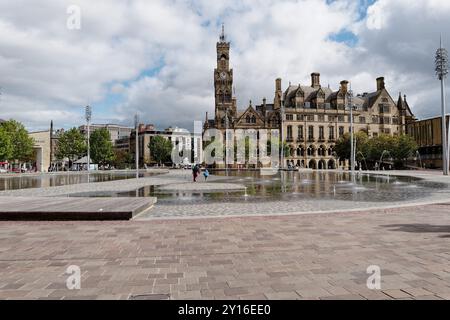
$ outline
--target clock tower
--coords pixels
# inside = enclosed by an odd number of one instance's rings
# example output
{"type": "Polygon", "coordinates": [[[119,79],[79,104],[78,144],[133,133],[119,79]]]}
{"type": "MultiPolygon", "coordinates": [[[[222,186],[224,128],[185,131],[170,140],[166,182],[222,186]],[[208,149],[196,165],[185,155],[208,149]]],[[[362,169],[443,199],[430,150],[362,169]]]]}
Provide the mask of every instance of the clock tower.
{"type": "Polygon", "coordinates": [[[229,63],[230,57],[230,43],[226,41],[224,30],[224,26],[222,24],[222,33],[219,42],[217,42],[217,67],[214,71],[215,104],[215,119],[216,127],[226,128],[225,114],[228,114],[228,127],[231,128],[233,119],[236,117],[236,101],[233,97],[233,71],[230,67],[229,63]]]}

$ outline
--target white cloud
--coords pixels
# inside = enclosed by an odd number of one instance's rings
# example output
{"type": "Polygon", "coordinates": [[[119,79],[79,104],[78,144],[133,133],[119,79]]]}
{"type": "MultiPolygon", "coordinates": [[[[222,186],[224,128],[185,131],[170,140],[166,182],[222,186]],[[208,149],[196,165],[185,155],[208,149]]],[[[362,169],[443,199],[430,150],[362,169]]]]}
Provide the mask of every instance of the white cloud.
{"type": "MultiPolygon", "coordinates": [[[[341,0],[327,5],[325,0],[278,1],[270,0],[243,0],[221,1],[195,0],[136,0],[124,1],[98,0],[94,2],[86,0],[59,1],[43,0],[36,2],[17,0],[13,2],[0,2],[0,35],[0,86],[4,89],[0,106],[0,118],[14,117],[35,129],[46,128],[52,118],[57,126],[69,126],[81,123],[83,106],[87,104],[94,106],[94,121],[111,121],[131,124],[133,114],[138,110],[143,121],[154,123],[160,127],[171,125],[188,126],[194,120],[203,120],[205,111],[214,112],[213,81],[213,70],[215,66],[215,47],[221,22],[225,22],[227,35],[232,44],[231,58],[239,107],[244,109],[250,99],[256,104],[264,98],[273,99],[274,79],[282,76],[284,88],[290,80],[294,83],[310,84],[309,73],[319,71],[322,75],[322,84],[337,88],[341,79],[351,80],[355,91],[362,92],[374,90],[376,77],[384,74],[389,89],[396,99],[399,90],[409,95],[408,101],[418,116],[437,115],[439,107],[438,84],[433,71],[433,61],[440,30],[450,30],[450,2],[446,0],[379,0],[367,9],[367,18],[359,22],[361,5],[365,5],[367,1],[341,0]],[[82,15],[82,30],[72,32],[66,28],[67,7],[72,4],[80,5],[82,15]],[[349,29],[356,34],[359,41],[354,48],[330,40],[330,35],[349,29]]],[[[445,34],[445,43],[450,43],[450,38],[445,34]]]]}

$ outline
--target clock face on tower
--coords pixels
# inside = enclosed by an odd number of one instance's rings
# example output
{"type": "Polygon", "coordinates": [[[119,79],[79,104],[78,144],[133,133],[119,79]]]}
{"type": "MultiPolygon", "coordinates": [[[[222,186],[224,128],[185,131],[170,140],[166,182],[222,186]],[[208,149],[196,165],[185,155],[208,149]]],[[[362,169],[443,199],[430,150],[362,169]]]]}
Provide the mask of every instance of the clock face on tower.
{"type": "Polygon", "coordinates": [[[225,80],[227,76],[226,72],[222,71],[220,74],[220,78],[223,80],[225,80]]]}

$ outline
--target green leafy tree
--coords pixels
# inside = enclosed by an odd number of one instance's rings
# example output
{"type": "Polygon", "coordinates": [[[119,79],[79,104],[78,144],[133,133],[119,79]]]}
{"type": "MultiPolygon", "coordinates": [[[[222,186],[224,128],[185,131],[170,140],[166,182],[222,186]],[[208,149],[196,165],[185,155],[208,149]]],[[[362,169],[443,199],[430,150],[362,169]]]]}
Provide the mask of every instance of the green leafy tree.
{"type": "Polygon", "coordinates": [[[133,156],[128,152],[124,150],[120,150],[116,149],[114,151],[114,158],[112,162],[113,166],[118,169],[123,169],[129,166],[133,161],[133,156]]]}
{"type": "MultiPolygon", "coordinates": [[[[404,166],[406,159],[414,154],[418,148],[413,138],[407,135],[393,136],[386,134],[382,134],[376,137],[369,138],[364,132],[359,132],[355,134],[356,142],[356,157],[358,161],[365,160],[373,165],[380,160],[382,155],[384,155],[383,159],[393,159],[395,167],[400,168],[404,166]]],[[[350,134],[347,133],[337,141],[335,148],[336,153],[340,159],[350,159],[350,134]]]]}
{"type": "MultiPolygon", "coordinates": [[[[362,131],[355,133],[354,138],[356,141],[356,146],[355,155],[357,160],[361,160],[367,158],[369,153],[369,138],[365,132],[362,131]]],[[[336,143],[334,150],[340,159],[351,159],[351,140],[350,133],[347,133],[340,137],[336,143]]]]}
{"type": "Polygon", "coordinates": [[[13,148],[10,135],[8,133],[4,127],[0,125],[0,161],[4,161],[8,160],[12,158],[13,148]]]}
{"type": "Polygon", "coordinates": [[[76,128],[73,128],[61,134],[59,139],[57,152],[56,153],[56,158],[61,159],[68,158],[71,162],[85,155],[87,151],[86,140],[85,136],[76,128]]]}
{"type": "Polygon", "coordinates": [[[384,152],[386,157],[391,157],[396,144],[395,141],[395,137],[387,134],[382,134],[369,140],[368,153],[368,158],[373,162],[379,162],[384,152]]]}
{"type": "Polygon", "coordinates": [[[394,159],[394,164],[396,168],[400,168],[404,167],[408,158],[412,156],[418,151],[418,146],[413,137],[407,135],[394,136],[393,150],[391,150],[391,154],[394,159]]]}
{"type": "Polygon", "coordinates": [[[153,136],[148,146],[149,150],[150,148],[150,153],[153,160],[161,165],[163,163],[170,161],[171,157],[172,147],[173,149],[172,143],[168,140],[161,136],[153,136]]]}
{"type": "MultiPolygon", "coordinates": [[[[33,155],[33,150],[34,140],[29,135],[27,131],[24,126],[20,122],[13,120],[8,121],[4,122],[0,125],[3,132],[2,136],[7,136],[6,138],[2,138],[3,141],[8,141],[8,139],[10,144],[5,142],[5,156],[8,156],[8,160],[12,161],[17,160],[19,161],[19,165],[23,162],[27,161],[31,159],[33,155]]],[[[0,142],[0,149],[4,149],[2,147],[3,142],[0,142]]]]}
{"type": "Polygon", "coordinates": [[[111,164],[114,159],[113,144],[112,144],[110,135],[109,131],[105,128],[100,128],[91,133],[90,138],[90,155],[93,163],[101,165],[111,164]]]}

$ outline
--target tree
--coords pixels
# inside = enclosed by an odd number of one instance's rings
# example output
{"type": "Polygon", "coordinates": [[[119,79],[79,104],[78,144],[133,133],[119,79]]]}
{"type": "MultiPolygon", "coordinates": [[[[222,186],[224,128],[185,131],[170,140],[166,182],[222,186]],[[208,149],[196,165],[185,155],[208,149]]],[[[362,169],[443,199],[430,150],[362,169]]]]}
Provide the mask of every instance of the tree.
{"type": "Polygon", "coordinates": [[[8,160],[12,158],[13,147],[10,136],[4,127],[0,125],[0,161],[4,161],[8,160]]]}
{"type": "Polygon", "coordinates": [[[133,162],[133,158],[131,154],[125,150],[121,150],[115,149],[114,152],[114,158],[112,162],[115,168],[119,169],[123,169],[125,168],[133,162]]]}
{"type": "Polygon", "coordinates": [[[152,157],[154,161],[155,161],[161,165],[162,163],[170,161],[171,153],[173,148],[172,143],[168,140],[161,136],[153,136],[148,146],[150,150],[151,157],[152,157]]]}
{"type": "MultiPolygon", "coordinates": [[[[355,156],[357,160],[367,159],[369,153],[368,144],[369,138],[365,132],[361,131],[354,134],[354,138],[356,141],[356,145],[355,156]],[[361,154],[364,156],[363,158],[361,154]]],[[[334,149],[337,155],[341,159],[351,159],[351,141],[350,133],[346,133],[341,137],[337,141],[334,149]]]]}
{"type": "Polygon", "coordinates": [[[73,128],[61,134],[59,140],[56,155],[58,159],[68,158],[71,162],[76,159],[80,158],[86,154],[87,149],[85,136],[76,128],[73,128]]]}
{"type": "Polygon", "coordinates": [[[408,135],[401,135],[399,136],[395,136],[394,139],[393,149],[391,151],[392,156],[395,160],[394,165],[397,168],[402,168],[406,162],[407,159],[416,153],[418,149],[418,145],[412,137],[408,135]]]}
{"type": "MultiPolygon", "coordinates": [[[[386,134],[382,134],[376,137],[369,138],[364,132],[359,132],[355,134],[356,142],[356,157],[358,161],[365,160],[373,165],[381,160],[382,154],[384,159],[390,158],[394,159],[394,163],[395,167],[401,168],[405,160],[416,152],[418,147],[413,138],[407,135],[393,136],[386,134]]],[[[350,134],[347,133],[338,140],[335,147],[336,154],[342,159],[350,159],[350,134]]]]}
{"type": "Polygon", "coordinates": [[[9,156],[7,160],[18,160],[20,166],[20,163],[26,161],[30,160],[33,154],[33,150],[34,140],[29,136],[27,131],[24,126],[20,122],[13,120],[8,120],[10,121],[3,122],[0,126],[4,132],[0,135],[8,137],[3,137],[1,141],[9,141],[9,148],[7,142],[3,142],[0,142],[0,149],[5,149],[5,156],[9,156]],[[2,147],[3,143],[6,144],[2,147]]]}
{"type": "Polygon", "coordinates": [[[383,154],[387,156],[392,157],[392,153],[395,147],[395,139],[393,136],[386,134],[382,134],[369,140],[368,150],[369,148],[368,157],[372,162],[379,162],[383,154]]]}
{"type": "Polygon", "coordinates": [[[114,159],[113,144],[112,144],[110,135],[109,131],[105,128],[101,128],[94,131],[90,136],[90,155],[92,159],[92,162],[101,165],[111,164],[114,159]]]}

